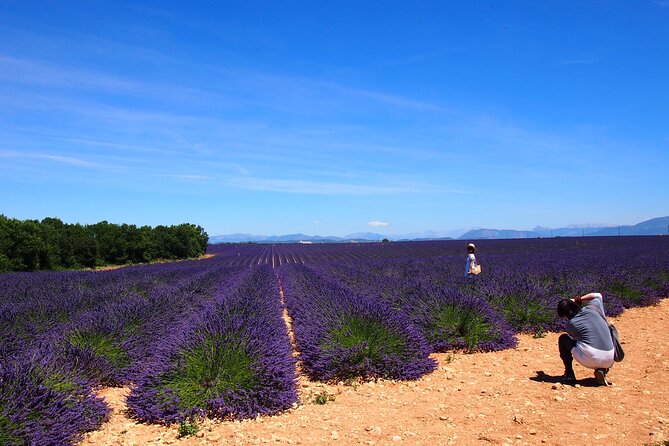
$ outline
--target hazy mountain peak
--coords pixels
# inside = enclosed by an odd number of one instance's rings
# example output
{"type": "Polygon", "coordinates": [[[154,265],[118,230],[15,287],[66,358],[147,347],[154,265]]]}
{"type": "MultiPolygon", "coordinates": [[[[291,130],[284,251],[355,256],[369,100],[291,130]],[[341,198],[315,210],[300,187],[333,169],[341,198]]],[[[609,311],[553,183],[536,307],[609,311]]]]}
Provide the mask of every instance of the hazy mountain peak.
{"type": "Polygon", "coordinates": [[[360,241],[377,242],[385,239],[394,240],[426,240],[447,239],[453,237],[472,240],[477,239],[529,238],[550,237],[602,236],[607,235],[657,235],[664,234],[669,235],[669,216],[647,220],[632,226],[614,226],[598,224],[572,225],[562,228],[552,228],[537,226],[532,230],[497,229],[477,228],[464,232],[464,230],[436,231],[431,230],[404,234],[386,235],[370,232],[356,232],[343,237],[333,236],[308,235],[301,233],[268,236],[239,233],[226,235],[210,236],[210,243],[243,243],[250,242],[261,243],[322,242],[341,242],[360,241]]]}

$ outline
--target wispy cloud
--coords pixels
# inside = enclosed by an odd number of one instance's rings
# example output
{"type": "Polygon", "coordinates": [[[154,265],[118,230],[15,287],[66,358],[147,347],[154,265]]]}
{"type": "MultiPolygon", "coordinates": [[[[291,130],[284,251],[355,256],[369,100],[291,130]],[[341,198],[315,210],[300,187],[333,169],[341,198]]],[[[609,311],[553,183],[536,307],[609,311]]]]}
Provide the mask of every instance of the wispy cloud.
{"type": "Polygon", "coordinates": [[[373,90],[362,89],[333,84],[329,84],[342,92],[365,99],[370,99],[377,102],[397,107],[404,108],[428,111],[447,111],[443,107],[429,102],[411,99],[401,96],[373,90]]]}
{"type": "Polygon", "coordinates": [[[209,176],[204,175],[184,174],[170,174],[164,176],[168,177],[183,180],[187,180],[200,182],[205,181],[210,181],[212,178],[209,176]]]}
{"type": "MultiPolygon", "coordinates": [[[[16,58],[0,54],[0,81],[15,85],[19,85],[25,89],[32,87],[49,90],[41,91],[42,98],[57,97],[64,88],[70,95],[72,91],[93,92],[103,94],[124,95],[139,99],[150,100],[154,102],[177,104],[188,107],[224,108],[233,105],[240,105],[236,92],[225,89],[227,79],[203,88],[197,88],[177,82],[156,81],[147,76],[130,78],[98,70],[73,66],[57,65],[37,59],[16,58]]],[[[22,91],[14,94],[24,96],[27,91],[22,91]]]]}
{"type": "Polygon", "coordinates": [[[177,127],[186,128],[195,124],[204,125],[214,125],[221,122],[215,118],[195,113],[171,113],[148,105],[138,106],[111,105],[99,101],[66,96],[50,93],[38,93],[23,92],[0,97],[0,104],[6,107],[13,107],[42,113],[52,118],[61,118],[64,113],[71,115],[71,118],[86,119],[88,125],[97,125],[109,128],[113,122],[114,129],[126,129],[119,124],[127,124],[134,128],[140,123],[149,124],[155,124],[167,131],[177,127]]]}
{"type": "Polygon", "coordinates": [[[0,150],[0,157],[4,158],[19,159],[28,159],[46,161],[80,167],[91,168],[105,167],[101,165],[84,159],[66,156],[46,154],[42,153],[9,151],[5,150],[0,150]]]}
{"type": "Polygon", "coordinates": [[[412,98],[386,91],[365,88],[334,80],[323,80],[309,77],[297,76],[287,76],[255,70],[237,69],[232,68],[221,72],[220,76],[226,78],[237,90],[238,95],[244,96],[246,100],[258,106],[297,113],[302,112],[312,112],[316,110],[327,110],[329,114],[334,110],[345,110],[350,113],[351,108],[376,106],[380,105],[397,109],[415,110],[431,112],[440,111],[447,111],[443,106],[429,101],[412,98]]]}
{"type": "Polygon", "coordinates": [[[386,227],[390,225],[388,224],[390,223],[386,222],[375,220],[376,221],[371,221],[367,223],[368,226],[375,227],[386,227]]]}
{"type": "Polygon", "coordinates": [[[399,186],[385,186],[352,184],[329,182],[322,182],[306,180],[271,179],[264,178],[243,177],[234,179],[228,182],[229,186],[245,189],[287,193],[305,194],[314,195],[382,195],[404,193],[411,191],[399,186]]]}
{"type": "Polygon", "coordinates": [[[456,195],[467,194],[471,192],[448,187],[438,184],[421,183],[408,181],[400,182],[377,178],[375,183],[361,184],[339,181],[321,181],[310,179],[299,180],[289,179],[277,179],[262,177],[249,177],[231,178],[224,183],[229,186],[242,189],[311,195],[385,195],[418,194],[456,195]]]}
{"type": "Polygon", "coordinates": [[[571,65],[586,65],[595,64],[600,62],[599,58],[586,58],[584,59],[574,59],[562,60],[558,62],[558,65],[562,66],[571,65]]]}
{"type": "Polygon", "coordinates": [[[0,55],[0,80],[26,84],[57,86],[64,86],[82,88],[82,87],[108,90],[131,90],[136,88],[135,83],[121,77],[110,75],[106,73],[69,68],[62,68],[38,61],[14,58],[0,55]]]}
{"type": "Polygon", "coordinates": [[[173,155],[179,153],[175,150],[168,150],[160,148],[145,146],[134,144],[128,144],[105,141],[100,140],[76,138],[60,137],[50,137],[48,138],[54,141],[60,141],[85,146],[96,146],[113,149],[136,152],[145,152],[162,154],[167,155],[173,155]]]}

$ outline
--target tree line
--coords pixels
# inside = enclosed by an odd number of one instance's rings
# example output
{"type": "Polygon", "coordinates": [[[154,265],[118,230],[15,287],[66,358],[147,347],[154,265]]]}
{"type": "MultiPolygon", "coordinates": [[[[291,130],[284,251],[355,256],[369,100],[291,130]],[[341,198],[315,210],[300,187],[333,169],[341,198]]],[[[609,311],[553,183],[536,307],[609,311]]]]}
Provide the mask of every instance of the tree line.
{"type": "Polygon", "coordinates": [[[157,260],[172,260],[198,257],[207,251],[208,236],[202,227],[187,223],[170,226],[139,226],[124,224],[113,224],[106,221],[88,225],[63,223],[59,218],[46,218],[42,220],[21,220],[10,218],[0,214],[0,272],[70,269],[77,268],[92,268],[100,266],[151,262],[157,260]]]}

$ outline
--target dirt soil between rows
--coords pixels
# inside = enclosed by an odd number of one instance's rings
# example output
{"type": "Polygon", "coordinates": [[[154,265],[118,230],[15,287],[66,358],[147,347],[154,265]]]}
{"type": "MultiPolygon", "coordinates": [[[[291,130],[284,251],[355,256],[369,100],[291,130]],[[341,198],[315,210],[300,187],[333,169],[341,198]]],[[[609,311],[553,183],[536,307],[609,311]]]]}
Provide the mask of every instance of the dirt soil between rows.
{"type": "Polygon", "coordinates": [[[110,419],[97,431],[87,434],[81,445],[252,445],[256,444],[347,445],[467,445],[471,444],[512,445],[660,445],[669,437],[669,299],[665,299],[658,306],[630,309],[614,320],[626,352],[624,361],[615,365],[609,373],[611,387],[598,387],[591,370],[575,365],[578,382],[573,386],[558,384],[555,378],[564,371],[557,350],[558,333],[549,333],[543,339],[521,334],[517,348],[500,352],[471,354],[451,353],[433,355],[440,365],[436,371],[414,382],[384,380],[352,385],[329,385],[310,381],[303,376],[299,380],[300,403],[294,408],[279,415],[242,421],[201,421],[198,434],[178,439],[178,426],[164,426],[139,423],[127,417],[124,400],[130,388],[106,388],[98,391],[113,409],[110,419]],[[318,404],[315,397],[325,392],[330,396],[326,404],[318,404]]]}

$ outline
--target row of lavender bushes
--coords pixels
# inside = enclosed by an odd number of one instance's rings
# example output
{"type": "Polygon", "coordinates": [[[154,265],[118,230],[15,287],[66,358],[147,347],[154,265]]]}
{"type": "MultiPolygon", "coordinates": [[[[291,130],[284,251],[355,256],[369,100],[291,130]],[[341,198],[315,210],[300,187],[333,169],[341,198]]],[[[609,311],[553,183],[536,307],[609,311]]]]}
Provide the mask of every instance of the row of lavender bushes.
{"type": "Polygon", "coordinates": [[[349,266],[332,264],[315,267],[338,283],[346,286],[354,292],[363,292],[378,298],[395,310],[405,315],[414,326],[418,328],[427,341],[432,352],[443,352],[453,350],[476,351],[495,351],[513,347],[517,343],[514,329],[483,298],[466,294],[468,287],[461,291],[453,287],[441,286],[424,279],[418,271],[412,271],[413,268],[401,269],[401,264],[385,262],[381,264],[373,262],[349,266]]]}
{"type": "MultiPolygon", "coordinates": [[[[467,306],[476,306],[484,302],[516,332],[536,333],[561,330],[563,325],[555,310],[558,300],[596,291],[603,293],[608,316],[618,316],[625,308],[653,305],[663,298],[669,296],[669,248],[664,242],[659,244],[666,249],[649,250],[647,246],[627,245],[606,249],[558,252],[525,252],[521,254],[478,254],[485,272],[471,281],[464,279],[464,262],[461,256],[363,261],[344,264],[337,262],[321,263],[316,266],[339,283],[349,287],[355,292],[371,293],[383,296],[391,302],[405,302],[407,295],[412,297],[404,308],[410,314],[426,300],[434,299],[434,295],[446,294],[463,296],[467,306]]],[[[482,344],[465,346],[465,350],[487,350],[491,347],[482,344]]],[[[455,345],[438,346],[433,342],[434,351],[459,347],[455,345]]],[[[655,241],[666,242],[659,236],[655,241]]],[[[414,319],[418,326],[425,325],[414,319]]]]}
{"type": "Polygon", "coordinates": [[[160,269],[156,267],[109,272],[21,273],[2,275],[4,286],[0,292],[0,416],[0,445],[52,445],[71,444],[79,440],[84,432],[97,428],[108,416],[108,407],[92,392],[99,385],[117,385],[131,381],[134,366],[141,366],[142,350],[149,351],[153,340],[168,327],[170,314],[177,318],[194,290],[204,291],[206,271],[182,271],[174,268],[160,269]]]}
{"type": "Polygon", "coordinates": [[[303,370],[313,379],[326,381],[356,378],[371,378],[416,379],[435,369],[437,363],[429,357],[430,350],[424,337],[410,322],[404,313],[397,311],[382,300],[372,295],[356,293],[302,265],[289,265],[278,270],[284,292],[285,304],[292,318],[292,326],[303,370]]]}
{"type": "Polygon", "coordinates": [[[0,357],[18,357],[32,351],[25,346],[37,344],[49,346],[71,362],[77,362],[82,372],[91,367],[89,376],[100,384],[121,385],[131,380],[133,358],[140,362],[155,340],[185,313],[192,311],[198,304],[211,298],[214,284],[225,280],[227,275],[233,275],[242,270],[212,269],[179,271],[170,269],[163,270],[152,268],[150,272],[124,271],[101,273],[50,273],[32,274],[35,280],[32,284],[24,280],[29,274],[20,273],[4,275],[9,288],[22,291],[21,298],[12,302],[7,299],[1,304],[2,312],[0,328],[0,357]]]}
{"type": "MultiPolygon", "coordinates": [[[[287,263],[295,263],[311,265],[325,263],[338,263],[349,264],[359,262],[395,260],[402,261],[421,258],[435,258],[443,256],[463,259],[466,252],[465,246],[469,241],[457,240],[424,241],[378,243],[272,244],[225,244],[209,245],[208,252],[216,254],[222,263],[228,266],[246,266],[264,263],[279,265],[287,263]]],[[[517,257],[538,253],[561,258],[577,258],[584,254],[592,253],[597,258],[592,266],[610,262],[617,263],[619,256],[628,253],[655,258],[666,258],[666,253],[669,248],[669,236],[635,236],[615,237],[567,237],[501,240],[480,240],[475,242],[479,249],[476,255],[507,254],[517,257]]]]}
{"type": "Polygon", "coordinates": [[[184,327],[165,340],[158,354],[144,366],[128,399],[129,408],[136,418],[144,421],[169,423],[202,416],[211,416],[226,419],[239,419],[272,414],[287,409],[297,402],[296,368],[286,327],[283,321],[279,291],[272,267],[265,266],[247,270],[236,286],[219,288],[211,301],[184,323],[184,327]]]}
{"type": "Polygon", "coordinates": [[[214,262],[200,262],[133,268],[106,272],[22,273],[1,275],[5,285],[0,295],[0,445],[63,445],[77,443],[85,432],[99,427],[108,415],[108,408],[93,392],[100,385],[134,385],[131,408],[139,420],[169,422],[200,414],[239,418],[272,413],[287,408],[296,401],[295,370],[275,279],[271,268],[254,269],[221,267],[214,262]],[[159,392],[159,399],[148,390],[150,381],[159,392]],[[174,383],[174,378],[190,377],[191,382],[174,383]]]}
{"type": "Polygon", "coordinates": [[[414,323],[424,328],[427,337],[432,340],[433,351],[439,352],[451,350],[486,351],[505,349],[515,345],[515,333],[522,332],[532,333],[559,330],[562,326],[555,313],[555,308],[561,296],[553,295],[515,276],[504,277],[489,269],[474,281],[468,281],[463,278],[461,268],[451,266],[449,259],[432,260],[409,263],[385,262],[363,263],[350,266],[334,265],[320,265],[328,274],[357,291],[372,290],[413,316],[414,323]],[[452,276],[458,273],[457,279],[453,280],[452,276]],[[482,332],[487,328],[488,334],[482,332]]]}
{"type": "Polygon", "coordinates": [[[94,384],[82,376],[75,367],[56,357],[47,349],[33,349],[33,355],[18,359],[3,360],[0,364],[0,443],[4,446],[70,445],[81,439],[83,433],[96,429],[108,418],[109,410],[103,400],[95,396],[92,390],[94,384]]]}

